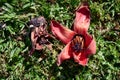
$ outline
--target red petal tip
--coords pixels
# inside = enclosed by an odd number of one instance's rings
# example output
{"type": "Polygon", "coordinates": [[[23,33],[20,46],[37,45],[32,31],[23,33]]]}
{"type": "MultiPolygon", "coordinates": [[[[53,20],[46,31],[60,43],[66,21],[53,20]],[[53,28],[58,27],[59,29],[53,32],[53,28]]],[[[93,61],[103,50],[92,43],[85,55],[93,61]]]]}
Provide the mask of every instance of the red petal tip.
{"type": "Polygon", "coordinates": [[[75,31],[80,34],[83,34],[88,31],[88,30],[90,23],[90,13],[89,8],[87,3],[82,3],[81,6],[80,5],[76,12],[76,16],[74,22],[74,31],[75,31]]]}
{"type": "Polygon", "coordinates": [[[58,55],[57,62],[58,67],[63,61],[72,57],[72,51],[70,47],[71,46],[71,42],[69,42],[62,51],[62,52],[58,55]]]}

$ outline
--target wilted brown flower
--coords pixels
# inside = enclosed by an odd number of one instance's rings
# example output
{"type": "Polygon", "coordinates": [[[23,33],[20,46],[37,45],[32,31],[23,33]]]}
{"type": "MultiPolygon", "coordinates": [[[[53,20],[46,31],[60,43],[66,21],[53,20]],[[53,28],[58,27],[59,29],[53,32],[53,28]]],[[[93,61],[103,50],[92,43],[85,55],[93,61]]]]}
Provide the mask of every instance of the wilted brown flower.
{"type": "Polygon", "coordinates": [[[44,46],[45,46],[50,49],[52,48],[50,41],[49,43],[49,38],[52,36],[48,33],[47,28],[47,22],[44,17],[40,16],[41,17],[31,19],[28,23],[28,24],[30,28],[30,37],[32,45],[32,49],[31,49],[29,54],[32,55],[35,50],[42,50],[44,46]]]}

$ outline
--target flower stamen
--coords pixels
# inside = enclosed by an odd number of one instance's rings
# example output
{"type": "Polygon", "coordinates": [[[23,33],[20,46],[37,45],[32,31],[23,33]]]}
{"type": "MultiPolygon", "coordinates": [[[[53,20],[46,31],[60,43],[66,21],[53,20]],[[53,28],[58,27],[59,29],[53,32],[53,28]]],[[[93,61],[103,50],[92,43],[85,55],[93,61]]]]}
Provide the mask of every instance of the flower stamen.
{"type": "Polygon", "coordinates": [[[72,40],[71,44],[72,48],[75,52],[79,52],[83,50],[84,48],[84,43],[85,41],[83,36],[81,35],[75,35],[72,40]]]}

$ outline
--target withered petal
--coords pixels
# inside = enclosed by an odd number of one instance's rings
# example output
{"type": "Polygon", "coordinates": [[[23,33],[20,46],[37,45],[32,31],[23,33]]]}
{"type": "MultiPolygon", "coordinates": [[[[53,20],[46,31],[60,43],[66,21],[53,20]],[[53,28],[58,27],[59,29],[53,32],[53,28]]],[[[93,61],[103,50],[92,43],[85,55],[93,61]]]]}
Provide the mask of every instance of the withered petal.
{"type": "Polygon", "coordinates": [[[36,45],[35,49],[38,50],[42,50],[43,48],[43,46],[38,43],[36,43],[36,45]]]}

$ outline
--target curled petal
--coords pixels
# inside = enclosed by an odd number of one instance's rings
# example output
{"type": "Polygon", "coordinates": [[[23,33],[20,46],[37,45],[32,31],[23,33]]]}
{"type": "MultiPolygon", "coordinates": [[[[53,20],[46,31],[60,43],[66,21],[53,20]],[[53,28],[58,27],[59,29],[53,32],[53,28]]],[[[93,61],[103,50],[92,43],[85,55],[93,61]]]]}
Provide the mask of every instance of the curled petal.
{"type": "Polygon", "coordinates": [[[34,31],[31,32],[31,37],[32,47],[37,50],[40,50],[44,47],[37,42],[38,38],[39,37],[34,35],[36,35],[36,32],[34,31]]]}
{"type": "Polygon", "coordinates": [[[44,48],[42,46],[37,43],[35,48],[33,45],[29,53],[29,57],[30,56],[34,53],[35,50],[42,50],[44,48]]]}
{"type": "Polygon", "coordinates": [[[88,31],[88,30],[90,23],[90,13],[89,8],[87,3],[86,2],[84,3],[80,6],[76,12],[76,16],[74,22],[74,31],[75,31],[80,34],[82,34],[88,31]]]}
{"type": "Polygon", "coordinates": [[[36,43],[36,45],[35,49],[38,50],[42,50],[43,48],[43,46],[38,43],[36,43]]]}
{"type": "Polygon", "coordinates": [[[64,60],[69,59],[72,57],[72,51],[70,47],[70,43],[72,42],[69,42],[62,51],[58,56],[57,63],[58,67],[64,60]]]}
{"type": "Polygon", "coordinates": [[[76,62],[81,65],[84,66],[86,66],[88,62],[88,58],[86,54],[87,53],[81,52],[79,53],[73,53],[73,57],[75,61],[76,62]]]}
{"type": "Polygon", "coordinates": [[[31,39],[32,43],[36,42],[38,37],[35,36],[35,31],[32,31],[31,34],[31,39]]]}
{"type": "Polygon", "coordinates": [[[73,31],[65,27],[57,22],[53,20],[52,19],[50,26],[51,24],[51,29],[53,34],[58,38],[65,44],[67,44],[73,37],[76,33],[73,31]]]}
{"type": "Polygon", "coordinates": [[[86,48],[85,53],[89,55],[91,54],[95,54],[96,52],[96,43],[93,37],[87,33],[83,36],[85,36],[85,46],[86,48]]]}

